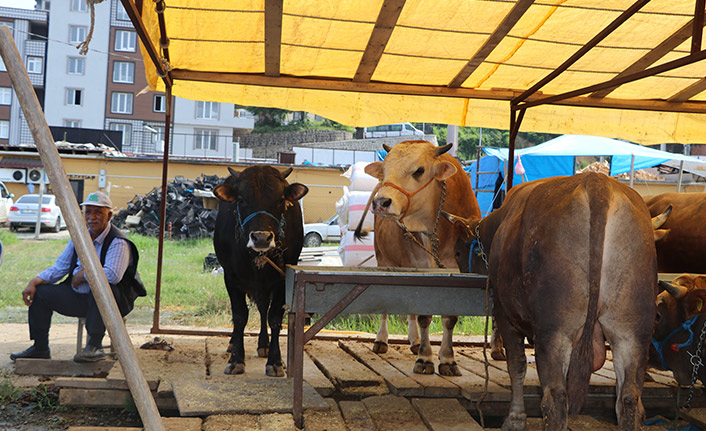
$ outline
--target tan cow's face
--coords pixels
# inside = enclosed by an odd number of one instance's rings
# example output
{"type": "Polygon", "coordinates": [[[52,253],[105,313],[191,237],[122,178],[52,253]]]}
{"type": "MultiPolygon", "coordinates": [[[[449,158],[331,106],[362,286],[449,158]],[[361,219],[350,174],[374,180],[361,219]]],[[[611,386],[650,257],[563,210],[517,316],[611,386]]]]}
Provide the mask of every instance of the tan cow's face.
{"type": "Polygon", "coordinates": [[[431,231],[435,223],[441,190],[440,182],[447,179],[456,173],[456,168],[452,163],[442,160],[441,155],[451,147],[437,147],[427,141],[405,141],[394,146],[383,162],[370,163],[365,169],[366,173],[379,179],[382,184],[373,200],[373,211],[376,215],[401,219],[410,231],[431,231]]]}

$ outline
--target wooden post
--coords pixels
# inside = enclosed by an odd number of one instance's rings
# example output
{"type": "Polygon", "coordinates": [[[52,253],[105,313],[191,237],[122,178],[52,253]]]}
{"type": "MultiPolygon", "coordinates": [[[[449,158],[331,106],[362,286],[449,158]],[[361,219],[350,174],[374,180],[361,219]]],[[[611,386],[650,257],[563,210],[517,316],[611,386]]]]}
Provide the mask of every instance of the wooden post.
{"type": "Polygon", "coordinates": [[[43,164],[46,170],[66,222],[77,253],[84,267],[86,276],[102,317],[118,356],[129,387],[145,428],[150,431],[165,431],[155,402],[139,366],[132,343],[127,332],[84,221],[42,110],[23,64],[9,28],[3,25],[0,29],[0,53],[9,74],[14,89],[28,124],[43,164]]]}

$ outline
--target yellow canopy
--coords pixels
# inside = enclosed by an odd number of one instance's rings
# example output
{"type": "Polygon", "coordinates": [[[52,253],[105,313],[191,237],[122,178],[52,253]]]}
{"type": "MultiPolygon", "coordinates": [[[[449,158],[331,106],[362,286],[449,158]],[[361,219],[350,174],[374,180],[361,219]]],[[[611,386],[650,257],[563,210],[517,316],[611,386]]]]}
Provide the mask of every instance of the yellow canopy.
{"type": "Polygon", "coordinates": [[[600,135],[648,144],[670,142],[706,144],[706,52],[701,49],[704,3],[700,0],[417,0],[260,0],[238,1],[192,0],[142,1],[141,18],[133,0],[122,0],[142,39],[148,82],[152,89],[164,91],[168,82],[175,97],[308,111],[350,126],[369,126],[406,121],[413,121],[510,129],[511,108],[526,109],[519,131],[600,135]],[[630,81],[618,86],[588,88],[626,75],[630,81]],[[556,94],[563,98],[534,106],[539,100],[556,94]],[[163,9],[161,32],[158,10],[163,9]]]}

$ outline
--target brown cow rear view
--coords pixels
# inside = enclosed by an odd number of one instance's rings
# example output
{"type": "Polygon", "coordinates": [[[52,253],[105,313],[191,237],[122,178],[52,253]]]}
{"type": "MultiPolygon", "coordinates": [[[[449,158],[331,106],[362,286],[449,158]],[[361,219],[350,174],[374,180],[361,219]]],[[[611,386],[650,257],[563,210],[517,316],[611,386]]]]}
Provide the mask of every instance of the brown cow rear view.
{"type": "Polygon", "coordinates": [[[503,430],[524,430],[526,419],[522,389],[526,365],[524,338],[534,340],[537,368],[543,391],[541,404],[546,430],[567,430],[568,413],[577,414],[586,398],[591,372],[601,367],[605,359],[605,341],[611,345],[616,373],[617,395],[616,412],[621,430],[639,430],[645,415],[641,397],[649,343],[653,326],[657,288],[657,271],[652,223],[644,201],[635,191],[602,174],[588,173],[569,177],[550,178],[526,183],[512,189],[502,207],[482,220],[456,220],[456,225],[468,238],[478,231],[483,249],[488,252],[489,283],[494,290],[494,315],[505,343],[512,386],[512,398],[509,413],[503,425],[503,430]]]}

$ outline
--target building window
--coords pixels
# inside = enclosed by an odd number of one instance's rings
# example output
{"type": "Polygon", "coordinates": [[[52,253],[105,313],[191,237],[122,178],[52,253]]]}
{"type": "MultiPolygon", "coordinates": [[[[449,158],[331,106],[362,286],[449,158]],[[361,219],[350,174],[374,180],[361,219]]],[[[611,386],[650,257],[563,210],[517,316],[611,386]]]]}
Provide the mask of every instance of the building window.
{"type": "Polygon", "coordinates": [[[200,129],[195,129],[195,135],[194,150],[211,150],[216,151],[217,149],[218,130],[200,129]]]}
{"type": "Polygon", "coordinates": [[[117,14],[116,18],[119,20],[126,21],[130,21],[129,15],[128,15],[123,6],[121,3],[118,3],[117,8],[117,14]]]}
{"type": "Polygon", "coordinates": [[[77,44],[85,41],[87,34],[87,27],[83,26],[75,26],[71,25],[70,28],[70,37],[69,42],[73,44],[77,44]]]}
{"type": "Polygon", "coordinates": [[[7,71],[6,67],[3,60],[2,59],[1,57],[0,60],[0,71],[7,71]]]}
{"type": "Polygon", "coordinates": [[[28,56],[27,59],[27,72],[30,73],[37,74],[41,74],[42,72],[42,62],[44,60],[40,57],[32,56],[28,56]]]}
{"type": "Polygon", "coordinates": [[[117,51],[136,52],[136,33],[133,31],[118,30],[115,34],[115,50],[117,51]]]}
{"type": "Polygon", "coordinates": [[[111,99],[111,112],[121,114],[132,114],[133,108],[133,93],[127,93],[113,92],[111,99]]]}
{"type": "Polygon", "coordinates": [[[132,128],[132,124],[120,123],[110,123],[110,130],[122,131],[122,146],[123,150],[130,147],[132,128]]]}
{"type": "Polygon", "coordinates": [[[134,75],[135,63],[129,62],[115,61],[113,69],[113,82],[118,83],[125,83],[134,84],[134,75]]]}
{"type": "Polygon", "coordinates": [[[72,11],[85,12],[87,11],[87,4],[85,0],[71,0],[70,10],[72,11]]]}
{"type": "Polygon", "coordinates": [[[154,96],[153,107],[153,111],[155,112],[159,112],[163,113],[166,112],[166,100],[164,95],[156,95],[154,96]]]}
{"type": "Polygon", "coordinates": [[[80,75],[84,75],[85,71],[85,58],[75,57],[68,57],[68,74],[80,75]]]}
{"type": "Polygon", "coordinates": [[[0,121],[0,139],[9,139],[9,121],[5,120],[1,120],[3,121],[0,121]]]}
{"type": "Polygon", "coordinates": [[[12,96],[12,92],[11,88],[7,87],[0,87],[0,105],[10,105],[11,103],[12,96]]]}
{"type": "Polygon", "coordinates": [[[204,102],[198,101],[196,107],[196,119],[209,119],[218,120],[218,103],[214,102],[204,102]]]}
{"type": "Polygon", "coordinates": [[[78,89],[72,89],[70,88],[66,90],[66,103],[67,105],[71,105],[80,106],[82,103],[82,90],[78,89]]]}
{"type": "Polygon", "coordinates": [[[80,128],[81,126],[81,121],[79,120],[65,120],[63,121],[63,125],[64,127],[75,128],[80,128]]]}

